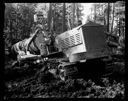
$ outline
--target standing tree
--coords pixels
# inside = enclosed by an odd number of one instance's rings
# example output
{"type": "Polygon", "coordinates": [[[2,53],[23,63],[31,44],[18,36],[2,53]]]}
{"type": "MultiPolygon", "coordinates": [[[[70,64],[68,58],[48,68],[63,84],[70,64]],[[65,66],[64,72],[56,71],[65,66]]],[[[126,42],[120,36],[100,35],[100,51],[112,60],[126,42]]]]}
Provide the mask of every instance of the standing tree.
{"type": "Polygon", "coordinates": [[[62,22],[63,20],[62,25],[62,32],[66,31],[65,20],[65,13],[66,15],[65,11],[66,13],[65,6],[65,2],[63,5],[63,15],[62,22]]]}
{"type": "Polygon", "coordinates": [[[53,12],[52,14],[53,10],[52,9],[52,3],[50,3],[49,5],[48,18],[48,22],[47,20],[48,24],[48,28],[50,32],[51,31],[51,27],[52,17],[53,12]]]}
{"type": "Polygon", "coordinates": [[[81,19],[82,14],[81,13],[82,9],[81,9],[82,7],[80,3],[64,3],[66,4],[60,3],[50,3],[50,7],[48,3],[5,3],[6,8],[5,11],[5,17],[4,28],[5,42],[6,47],[11,47],[11,45],[30,36],[30,34],[34,28],[34,15],[39,11],[43,13],[44,17],[44,22],[46,23],[42,23],[46,25],[48,24],[50,32],[52,30],[54,30],[55,33],[58,34],[62,33],[64,31],[68,30],[69,26],[71,29],[78,25],[78,19],[81,19]],[[72,8],[74,4],[75,6],[76,7],[72,8]],[[62,25],[63,27],[63,31],[62,30],[62,25]],[[72,20],[73,19],[75,20],[72,20]]]}
{"type": "Polygon", "coordinates": [[[29,4],[29,5],[26,3],[5,3],[6,8],[5,11],[5,22],[4,31],[5,33],[3,34],[6,34],[5,37],[6,35],[5,40],[5,45],[7,42],[7,46],[5,47],[11,47],[11,45],[25,38],[29,37],[30,33],[30,30],[34,21],[33,20],[33,16],[35,12],[34,9],[35,11],[34,7],[35,9],[35,4],[29,4]]]}
{"type": "Polygon", "coordinates": [[[114,3],[112,5],[112,16],[111,29],[111,34],[113,32],[113,28],[114,20],[114,14],[115,10],[114,3]]]}
{"type": "Polygon", "coordinates": [[[109,17],[110,13],[110,4],[108,2],[107,13],[107,30],[109,33],[109,19],[110,15],[109,17]]]}
{"type": "Polygon", "coordinates": [[[52,16],[49,18],[47,18],[52,20],[51,23],[53,20],[53,28],[55,32],[56,33],[58,34],[63,32],[64,31],[69,30],[67,29],[71,29],[77,26],[78,24],[78,23],[77,19],[81,19],[82,13],[81,14],[82,8],[81,10],[82,6],[80,4],[76,3],[64,3],[66,4],[60,3],[53,3],[51,8],[52,10],[52,16]],[[75,4],[75,8],[74,6],[75,4]],[[62,29],[63,27],[63,31],[62,29]]]}

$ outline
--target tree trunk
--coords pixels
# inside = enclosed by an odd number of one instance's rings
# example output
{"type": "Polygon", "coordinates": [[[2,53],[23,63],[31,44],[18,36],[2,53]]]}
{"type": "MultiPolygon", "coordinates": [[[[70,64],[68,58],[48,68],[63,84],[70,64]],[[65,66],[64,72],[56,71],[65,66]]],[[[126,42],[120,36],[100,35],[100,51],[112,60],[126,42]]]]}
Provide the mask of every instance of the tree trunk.
{"type": "Polygon", "coordinates": [[[77,24],[78,26],[79,15],[79,11],[78,4],[76,4],[76,9],[77,7],[76,13],[77,17],[76,15],[77,19],[77,24]]]}
{"type": "Polygon", "coordinates": [[[72,21],[73,25],[73,29],[75,26],[75,22],[74,24],[75,20],[75,3],[73,3],[73,23],[72,21]]]}
{"type": "Polygon", "coordinates": [[[48,18],[48,28],[50,32],[51,28],[51,20],[52,22],[51,18],[52,14],[51,16],[52,12],[52,3],[49,4],[49,5],[48,18]]]}
{"type": "Polygon", "coordinates": [[[71,29],[71,25],[69,15],[68,16],[68,25],[70,31],[71,29]]]}
{"type": "Polygon", "coordinates": [[[94,5],[94,22],[96,22],[96,5],[94,5]]]}
{"type": "Polygon", "coordinates": [[[106,25],[106,16],[105,18],[106,15],[104,10],[104,25],[106,25]]]}
{"type": "Polygon", "coordinates": [[[108,3],[107,16],[107,30],[109,33],[109,14],[110,16],[109,12],[110,8],[110,3],[108,3]]]}
{"type": "Polygon", "coordinates": [[[63,5],[63,12],[62,25],[62,32],[66,31],[65,20],[66,22],[65,17],[65,2],[63,5]]]}
{"type": "Polygon", "coordinates": [[[114,19],[114,15],[115,9],[114,11],[115,6],[114,8],[114,2],[113,5],[113,11],[112,16],[113,14],[112,18],[112,22],[111,29],[111,33],[113,31],[113,27],[114,19]]]}

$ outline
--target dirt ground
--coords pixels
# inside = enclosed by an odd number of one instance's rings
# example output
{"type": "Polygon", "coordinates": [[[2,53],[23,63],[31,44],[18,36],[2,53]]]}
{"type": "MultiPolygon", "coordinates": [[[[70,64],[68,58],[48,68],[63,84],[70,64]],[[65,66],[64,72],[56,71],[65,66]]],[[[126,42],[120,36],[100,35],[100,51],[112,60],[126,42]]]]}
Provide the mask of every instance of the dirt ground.
{"type": "Polygon", "coordinates": [[[10,68],[11,65],[13,61],[7,61],[9,62],[5,62],[5,92],[4,99],[13,98],[54,98],[52,97],[61,98],[65,98],[63,97],[70,98],[119,98],[124,99],[125,95],[124,93],[125,91],[124,82],[123,80],[119,80],[113,79],[109,77],[100,78],[98,81],[90,78],[88,79],[79,78],[75,79],[69,79],[65,81],[64,81],[57,79],[54,78],[53,75],[46,72],[45,73],[41,72],[41,68],[36,68],[30,67],[27,65],[26,65],[21,68],[17,67],[13,68],[10,68]]]}

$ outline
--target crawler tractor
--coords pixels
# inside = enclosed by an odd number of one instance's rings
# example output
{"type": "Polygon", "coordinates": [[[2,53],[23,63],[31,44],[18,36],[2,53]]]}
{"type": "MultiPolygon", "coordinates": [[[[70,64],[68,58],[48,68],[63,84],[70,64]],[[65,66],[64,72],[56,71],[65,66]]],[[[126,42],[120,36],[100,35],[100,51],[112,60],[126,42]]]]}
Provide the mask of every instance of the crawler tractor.
{"type": "Polygon", "coordinates": [[[107,75],[112,73],[113,72],[113,68],[109,65],[111,65],[113,61],[113,56],[123,56],[124,55],[114,54],[113,53],[110,46],[115,47],[116,47],[120,46],[117,41],[111,40],[110,39],[111,36],[111,39],[115,37],[108,33],[107,32],[107,27],[103,25],[98,24],[90,21],[90,22],[87,23],[83,25],[81,25],[71,30],[65,32],[59,35],[55,38],[55,41],[58,47],[59,51],[64,53],[65,55],[65,59],[62,59],[61,63],[58,67],[60,73],[59,75],[62,80],[64,80],[67,78],[72,77],[70,78],[74,77],[74,75],[80,76],[82,74],[86,74],[86,78],[91,72],[93,75],[94,76],[103,75],[107,75]],[[108,68],[109,67],[111,68],[108,68]]]}
{"type": "MultiPolygon", "coordinates": [[[[55,37],[55,45],[58,50],[57,52],[48,52],[48,54],[44,56],[40,55],[35,55],[31,57],[25,57],[19,60],[21,60],[21,61],[25,60],[26,63],[26,59],[27,60],[32,63],[33,62],[34,64],[36,60],[36,63],[47,62],[51,59],[55,60],[55,59],[57,60],[59,64],[57,67],[51,68],[51,66],[48,66],[47,70],[55,76],[60,78],[61,80],[65,80],[68,78],[77,76],[83,72],[83,74],[88,72],[89,73],[88,69],[90,69],[93,73],[93,74],[99,73],[103,70],[104,72],[104,66],[105,62],[109,60],[109,56],[110,57],[112,52],[111,51],[107,41],[108,37],[106,29],[106,27],[102,25],[93,22],[89,22],[87,23],[79,26],[63,33],[55,37]],[[88,63],[92,65],[87,65],[88,63]],[[98,65],[99,64],[101,65],[98,65]]],[[[39,46],[38,43],[39,45],[41,41],[36,44],[39,46]]],[[[110,43],[115,46],[117,45],[110,43]]],[[[41,36],[40,39],[41,40],[41,36]]]]}
{"type": "Polygon", "coordinates": [[[58,45],[59,51],[63,51],[63,52],[67,58],[67,62],[63,62],[63,63],[59,65],[59,68],[61,72],[60,78],[64,80],[67,78],[65,77],[70,77],[70,75],[76,74],[79,72],[85,71],[83,72],[86,73],[86,71],[90,72],[89,69],[89,68],[92,69],[91,72],[95,71],[94,73],[95,75],[96,70],[100,73],[102,68],[102,71],[104,67],[101,67],[102,66],[97,67],[99,62],[100,64],[104,61],[101,61],[105,58],[108,58],[111,53],[110,54],[110,50],[107,44],[107,42],[106,27],[102,25],[97,24],[92,22],[89,22],[84,25],[79,26],[71,30],[65,32],[61,34],[56,37],[56,42],[58,45]],[[88,63],[92,65],[87,65],[88,63]],[[80,71],[81,70],[83,71],[80,71]]]}

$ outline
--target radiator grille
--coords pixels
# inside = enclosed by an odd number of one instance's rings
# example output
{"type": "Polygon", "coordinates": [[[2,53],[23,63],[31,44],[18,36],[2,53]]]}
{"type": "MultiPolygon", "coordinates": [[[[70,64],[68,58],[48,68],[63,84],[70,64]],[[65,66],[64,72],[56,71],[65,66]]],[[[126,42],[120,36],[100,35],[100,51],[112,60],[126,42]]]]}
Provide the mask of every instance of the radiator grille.
{"type": "Polygon", "coordinates": [[[71,36],[69,36],[65,38],[59,40],[59,41],[61,48],[67,48],[72,47],[78,45],[82,43],[82,41],[80,33],[77,33],[71,36]]]}
{"type": "Polygon", "coordinates": [[[64,42],[65,44],[65,48],[68,48],[70,46],[70,42],[69,38],[65,38],[64,42]]]}
{"type": "Polygon", "coordinates": [[[76,39],[76,44],[80,44],[81,42],[80,34],[78,32],[76,35],[75,33],[76,39]]]}
{"type": "Polygon", "coordinates": [[[70,36],[70,46],[74,46],[75,44],[75,39],[74,35],[72,36],[70,36]]]}

